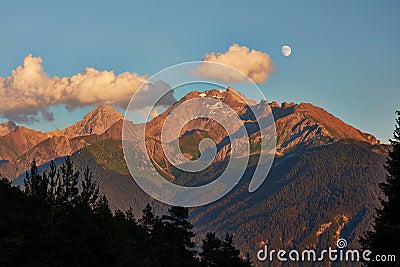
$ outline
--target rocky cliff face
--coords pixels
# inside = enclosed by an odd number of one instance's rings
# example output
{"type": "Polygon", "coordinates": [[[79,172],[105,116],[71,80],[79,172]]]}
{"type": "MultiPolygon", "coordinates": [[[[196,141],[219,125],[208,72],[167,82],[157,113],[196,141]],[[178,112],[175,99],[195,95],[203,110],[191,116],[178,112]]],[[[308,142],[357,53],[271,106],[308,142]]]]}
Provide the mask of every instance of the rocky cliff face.
{"type": "MultiPolygon", "coordinates": [[[[262,101],[258,104],[248,99],[231,88],[227,90],[210,90],[203,92],[192,91],[167,110],[146,124],[146,140],[161,140],[161,130],[168,115],[180,104],[192,98],[211,98],[226,104],[235,111],[243,122],[249,133],[251,147],[257,147],[260,137],[254,116],[248,105],[261,117],[269,117],[271,110],[274,117],[276,132],[276,154],[280,156],[291,150],[304,146],[316,146],[333,143],[342,139],[353,139],[366,142],[375,145],[380,143],[374,136],[363,132],[345,123],[326,111],[309,103],[284,103],[280,105],[275,102],[262,101]]],[[[46,163],[52,159],[69,155],[85,147],[106,139],[122,140],[123,115],[110,106],[101,106],[88,113],[82,120],[63,130],[59,130],[48,133],[44,133],[32,130],[10,123],[1,125],[0,132],[7,133],[0,137],[0,159],[10,161],[1,167],[0,172],[11,177],[23,172],[28,168],[31,161],[35,158],[38,164],[46,163]]],[[[198,154],[197,147],[202,138],[212,138],[218,147],[217,160],[222,161],[230,154],[230,146],[227,141],[227,132],[218,122],[207,118],[198,118],[186,124],[181,130],[179,134],[186,158],[196,158],[198,154]],[[206,135],[198,133],[208,133],[206,135]]],[[[162,166],[169,168],[163,152],[162,147],[151,141],[152,145],[148,146],[152,158],[158,160],[162,166]]],[[[140,140],[144,138],[143,133],[139,131],[137,125],[131,124],[134,139],[140,140]]],[[[221,105],[210,108],[210,113],[219,112],[221,105]]],[[[191,106],[192,109],[198,109],[202,107],[191,106]]]]}
{"type": "Polygon", "coordinates": [[[8,121],[10,122],[1,123],[0,126],[0,136],[4,136],[10,133],[16,129],[17,127],[17,126],[14,122],[8,121]]]}
{"type": "MultiPolygon", "coordinates": [[[[209,116],[199,117],[184,124],[186,114],[194,110],[198,111],[204,108],[196,102],[186,106],[180,115],[174,119],[174,125],[183,125],[183,129],[174,128],[165,132],[165,139],[171,142],[178,129],[179,131],[179,144],[184,156],[189,159],[195,159],[199,157],[198,145],[203,138],[212,138],[217,145],[218,150],[215,161],[223,161],[231,155],[232,150],[227,138],[227,132],[217,121],[207,118],[219,113],[223,112],[222,103],[227,104],[236,112],[244,124],[250,136],[250,148],[252,153],[260,153],[260,134],[253,111],[261,118],[266,118],[272,113],[274,117],[276,132],[276,148],[275,152],[278,157],[297,149],[320,146],[334,143],[340,140],[349,139],[365,142],[375,146],[380,142],[373,136],[363,132],[345,123],[326,111],[308,103],[284,103],[280,104],[263,101],[256,103],[249,101],[232,89],[224,91],[218,90],[210,90],[203,92],[194,91],[188,94],[163,113],[156,117],[146,125],[147,152],[155,163],[168,173],[172,168],[165,160],[163,148],[152,140],[160,141],[162,128],[168,116],[176,112],[175,108],[182,103],[194,98],[212,98],[217,100],[215,105],[206,105],[209,110],[209,116]],[[252,104],[252,109],[247,106],[252,104]]],[[[248,140],[240,139],[239,145],[248,140]]],[[[137,140],[144,138],[138,135],[137,140]]],[[[136,127],[132,125],[133,133],[136,127]]]]}
{"type": "Polygon", "coordinates": [[[373,135],[365,133],[345,123],[326,111],[309,103],[291,104],[284,103],[280,106],[274,102],[270,104],[274,115],[277,135],[277,153],[282,154],[286,151],[302,144],[308,144],[331,143],[341,139],[353,139],[367,142],[373,145],[379,144],[379,142],[373,135]]]}
{"type": "Polygon", "coordinates": [[[24,172],[28,169],[33,159],[35,159],[38,165],[45,163],[53,159],[69,155],[93,143],[106,139],[121,139],[123,115],[112,107],[108,106],[101,106],[96,108],[85,116],[82,120],[63,130],[57,130],[47,133],[38,132],[21,126],[16,126],[16,128],[4,136],[0,136],[0,159],[9,161],[0,167],[0,174],[9,177],[14,177],[24,172]]]}
{"type": "Polygon", "coordinates": [[[47,134],[20,126],[16,126],[14,129],[4,136],[0,136],[0,159],[5,160],[12,160],[25,153],[30,149],[38,144],[48,138],[47,134]]]}
{"type": "MultiPolygon", "coordinates": [[[[276,134],[276,155],[282,155],[288,151],[302,146],[330,144],[342,139],[353,139],[366,142],[376,146],[379,142],[373,135],[365,133],[345,123],[323,109],[308,103],[282,103],[281,105],[275,102],[270,103],[266,101],[255,103],[248,100],[237,92],[232,89],[224,91],[218,90],[211,90],[201,93],[194,91],[188,94],[180,100],[168,110],[148,123],[146,131],[146,136],[160,140],[161,130],[167,116],[173,111],[175,107],[183,102],[193,98],[204,97],[214,98],[230,106],[239,116],[245,125],[248,132],[251,136],[250,140],[255,147],[260,140],[256,121],[253,112],[249,109],[248,104],[252,105],[252,109],[256,112],[259,117],[267,117],[271,111],[274,117],[276,134]]],[[[199,131],[207,132],[209,136],[222,148],[226,145],[223,140],[226,136],[226,132],[220,124],[213,120],[205,118],[199,118],[189,122],[181,129],[180,136],[186,136],[199,131]]],[[[210,107],[210,116],[214,112],[219,112],[216,107],[210,107]]],[[[193,109],[200,109],[203,107],[192,106],[193,109]]],[[[219,155],[218,158],[223,158],[227,155],[219,155]]],[[[227,149],[221,149],[221,152],[230,150],[227,149]]]]}
{"type": "Polygon", "coordinates": [[[62,135],[70,139],[79,136],[83,136],[95,134],[99,135],[103,133],[109,129],[112,125],[118,121],[123,119],[123,115],[116,110],[110,106],[100,106],[89,113],[80,121],[62,131],[62,135]]]}

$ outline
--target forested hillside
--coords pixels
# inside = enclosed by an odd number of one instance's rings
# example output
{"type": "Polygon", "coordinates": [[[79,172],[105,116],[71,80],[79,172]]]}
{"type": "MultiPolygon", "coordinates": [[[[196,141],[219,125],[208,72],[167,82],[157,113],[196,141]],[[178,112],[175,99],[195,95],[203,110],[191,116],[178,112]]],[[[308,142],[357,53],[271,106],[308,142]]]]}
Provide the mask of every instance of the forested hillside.
{"type": "MultiPolygon", "coordinates": [[[[365,230],[370,229],[374,210],[378,205],[379,188],[378,183],[384,180],[385,172],[383,165],[386,154],[384,147],[351,140],[343,140],[333,144],[296,151],[284,157],[276,158],[271,171],[263,185],[255,192],[250,194],[247,190],[254,166],[249,166],[244,177],[234,189],[225,197],[204,207],[190,209],[189,215],[194,225],[199,241],[209,229],[221,235],[228,231],[234,234],[236,245],[243,251],[255,253],[262,243],[266,242],[276,248],[286,248],[325,247],[334,243],[339,236],[347,239],[351,247],[359,247],[357,239],[365,230]]],[[[74,162],[90,165],[100,189],[110,200],[110,206],[114,209],[126,210],[131,206],[136,217],[141,214],[141,208],[150,201],[158,215],[167,211],[168,206],[152,199],[139,188],[132,179],[128,176],[119,141],[108,140],[82,150],[73,156],[74,162]]],[[[219,172],[206,172],[189,177],[183,175],[175,177],[177,183],[191,185],[204,183],[215,178],[219,172]]]]}

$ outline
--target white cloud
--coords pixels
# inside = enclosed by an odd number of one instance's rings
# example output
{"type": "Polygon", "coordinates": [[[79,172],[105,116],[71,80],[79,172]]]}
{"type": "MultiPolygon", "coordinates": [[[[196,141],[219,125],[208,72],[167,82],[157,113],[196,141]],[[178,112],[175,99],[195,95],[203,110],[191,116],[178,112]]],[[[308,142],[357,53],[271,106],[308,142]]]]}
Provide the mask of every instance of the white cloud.
{"type": "MultiPolygon", "coordinates": [[[[238,44],[234,44],[224,53],[212,53],[204,56],[203,61],[208,62],[215,62],[230,66],[238,70],[257,83],[264,83],[269,77],[271,73],[275,71],[276,68],[269,54],[254,50],[250,50],[247,46],[239,46],[238,44]]],[[[219,66],[216,64],[201,64],[192,74],[194,75],[222,81],[229,83],[242,82],[248,82],[248,79],[239,74],[235,71],[223,66],[219,66]]]]}
{"type": "MultiPolygon", "coordinates": [[[[61,104],[65,105],[69,110],[85,106],[92,106],[106,104],[112,104],[125,109],[130,99],[146,79],[146,76],[140,76],[136,73],[131,73],[127,72],[117,75],[112,71],[101,71],[91,68],[87,68],[81,73],[68,77],[61,78],[48,76],[43,70],[41,58],[28,55],[24,60],[23,65],[12,71],[12,75],[4,78],[0,76],[0,97],[2,101],[2,105],[0,105],[0,113],[4,117],[19,122],[29,122],[36,121],[39,114],[46,120],[53,120],[53,114],[49,111],[49,107],[61,104]]],[[[157,94],[157,85],[149,90],[143,90],[142,94],[157,94]]],[[[167,102],[172,103],[176,100],[171,93],[165,98],[167,102]]],[[[146,95],[138,96],[144,98],[143,106],[146,105],[146,95]]]]}

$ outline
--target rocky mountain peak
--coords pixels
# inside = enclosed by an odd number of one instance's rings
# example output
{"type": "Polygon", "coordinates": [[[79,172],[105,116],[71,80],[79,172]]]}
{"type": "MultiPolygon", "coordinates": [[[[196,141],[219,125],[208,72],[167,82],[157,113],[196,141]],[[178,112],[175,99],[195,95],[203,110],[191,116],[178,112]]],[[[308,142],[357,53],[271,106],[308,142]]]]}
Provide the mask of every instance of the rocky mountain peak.
{"type": "MultiPolygon", "coordinates": [[[[282,103],[270,102],[263,100],[257,103],[246,98],[232,88],[225,90],[214,89],[201,92],[193,91],[189,93],[171,107],[146,124],[146,136],[149,140],[156,140],[160,138],[161,129],[168,114],[179,104],[189,99],[207,97],[217,99],[217,105],[209,112],[214,112],[219,109],[221,105],[219,101],[225,103],[233,109],[246,124],[251,135],[250,137],[253,147],[257,147],[257,132],[253,128],[254,115],[250,114],[249,104],[260,115],[267,116],[271,109],[274,117],[276,132],[276,153],[279,157],[297,148],[330,144],[345,139],[353,139],[366,142],[376,146],[379,142],[373,135],[365,133],[347,124],[323,109],[308,103],[282,103]]],[[[124,116],[111,106],[100,106],[85,115],[82,120],[63,130],[56,130],[49,133],[44,133],[17,126],[11,122],[0,124],[0,144],[0,159],[12,161],[3,166],[7,171],[9,177],[14,177],[25,171],[34,157],[40,165],[52,159],[72,154],[87,146],[106,139],[121,140],[124,116]]],[[[217,143],[221,149],[218,153],[217,160],[224,160],[229,152],[228,144],[223,141],[227,133],[216,121],[205,118],[198,118],[187,123],[180,131],[181,142],[190,151],[195,150],[198,141],[203,138],[205,133],[217,143]]],[[[132,131],[135,135],[135,139],[140,140],[144,138],[143,133],[138,125],[132,124],[132,131]]],[[[164,160],[162,149],[154,143],[155,147],[152,151],[152,157],[164,160]]],[[[194,105],[189,108],[197,110],[199,106],[194,105]]]]}
{"type": "Polygon", "coordinates": [[[10,133],[15,130],[18,126],[13,122],[12,121],[8,121],[0,124],[0,136],[4,136],[10,133]]]}
{"type": "Polygon", "coordinates": [[[100,135],[106,131],[114,124],[118,121],[123,119],[124,116],[120,113],[114,108],[110,106],[99,106],[84,116],[84,118],[73,125],[64,129],[63,133],[66,137],[71,138],[78,136],[82,136],[95,134],[100,135]]]}
{"type": "Polygon", "coordinates": [[[300,145],[311,144],[320,145],[326,143],[332,143],[342,139],[353,139],[369,143],[373,145],[379,144],[379,141],[372,135],[361,131],[339,119],[325,110],[310,103],[303,103],[297,104],[284,102],[280,105],[273,101],[270,106],[274,115],[277,138],[277,153],[282,154],[287,151],[300,145]]]}
{"type": "MultiPolygon", "coordinates": [[[[269,112],[268,105],[274,116],[277,135],[277,153],[282,154],[289,150],[299,146],[313,144],[318,145],[335,142],[342,139],[353,139],[367,142],[373,145],[379,144],[379,141],[372,135],[361,131],[342,121],[323,109],[308,103],[302,103],[298,104],[291,102],[284,102],[280,104],[263,100],[259,103],[248,99],[244,96],[230,87],[225,90],[212,89],[203,92],[193,91],[187,94],[170,108],[165,112],[161,114],[147,125],[149,135],[157,138],[160,132],[164,121],[170,112],[178,105],[188,100],[195,98],[213,98],[222,102],[229,106],[244,120],[250,121],[255,119],[249,113],[248,105],[253,106],[259,114],[269,112]]],[[[215,123],[206,119],[191,122],[185,126],[185,131],[195,130],[194,129],[211,131],[219,141],[223,133],[217,134],[219,132],[216,127],[215,123]]],[[[193,106],[193,110],[200,107],[193,106]]]]}
{"type": "Polygon", "coordinates": [[[116,116],[121,118],[124,116],[119,112],[114,108],[115,107],[104,105],[97,107],[90,112],[84,116],[84,120],[96,119],[99,117],[107,117],[116,116]]]}

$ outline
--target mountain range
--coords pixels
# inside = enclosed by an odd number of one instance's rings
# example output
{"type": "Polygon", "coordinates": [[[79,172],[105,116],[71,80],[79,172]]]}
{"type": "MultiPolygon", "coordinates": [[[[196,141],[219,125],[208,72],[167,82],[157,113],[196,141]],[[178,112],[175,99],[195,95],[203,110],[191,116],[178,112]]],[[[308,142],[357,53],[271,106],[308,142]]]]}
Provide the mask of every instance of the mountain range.
{"type": "MultiPolygon", "coordinates": [[[[91,111],[81,120],[63,130],[56,130],[44,133],[16,125],[13,121],[0,124],[0,160],[7,163],[2,166],[1,173],[12,180],[29,169],[29,165],[34,158],[39,166],[53,159],[73,154],[83,148],[102,140],[110,139],[121,140],[122,136],[123,115],[110,106],[100,106],[91,111]]],[[[280,105],[275,102],[269,103],[264,100],[254,105],[254,109],[265,109],[268,104],[274,115],[277,137],[276,151],[277,155],[283,155],[291,149],[306,145],[318,143],[325,144],[332,143],[342,139],[350,139],[362,141],[375,145],[380,143],[373,135],[365,133],[345,123],[324,110],[309,103],[294,104],[285,102],[280,105]]],[[[247,106],[246,102],[241,101],[239,96],[232,89],[224,92],[217,90],[210,90],[205,92],[207,97],[220,97],[222,101],[232,107],[242,119],[248,121],[247,106]]],[[[208,132],[219,143],[227,133],[212,120],[199,119],[189,123],[182,129],[183,133],[193,130],[192,137],[199,135],[199,131],[208,132]]],[[[199,92],[194,91],[188,94],[166,111],[149,122],[145,132],[156,139],[160,139],[161,128],[169,112],[182,102],[199,96],[199,92]]],[[[197,147],[196,143],[187,145],[191,147],[197,147]]],[[[144,138],[138,133],[137,140],[144,138]]],[[[185,135],[183,141],[189,137],[185,135]]]]}
{"type": "MultiPolygon", "coordinates": [[[[276,132],[276,154],[271,171],[261,187],[254,193],[248,193],[247,189],[259,151],[259,129],[251,129],[249,137],[252,154],[244,176],[236,187],[222,199],[205,206],[191,209],[191,217],[199,238],[211,230],[221,234],[228,232],[233,233],[241,250],[254,256],[259,247],[267,243],[273,248],[291,248],[322,247],[334,244],[339,236],[347,239],[351,247],[359,247],[357,237],[371,225],[374,209],[378,204],[379,189],[377,184],[384,179],[385,173],[383,167],[388,147],[382,144],[372,135],[361,131],[347,124],[323,109],[308,103],[287,103],[243,101],[245,97],[233,90],[212,90],[202,92],[192,91],[168,109],[146,124],[146,137],[140,132],[135,133],[135,138],[148,140],[147,150],[159,173],[176,183],[190,186],[203,184],[214,179],[225,169],[229,155],[229,144],[224,141],[228,133],[214,121],[206,118],[199,118],[188,123],[179,134],[179,145],[186,158],[195,159],[199,157],[198,145],[203,138],[212,138],[219,148],[212,168],[191,175],[175,169],[166,159],[159,142],[162,126],[170,112],[182,102],[199,97],[216,98],[231,107],[249,128],[254,119],[249,112],[248,104],[261,113],[270,109],[274,116],[276,132]]],[[[44,133],[8,122],[0,125],[0,174],[21,185],[25,173],[33,159],[44,169],[52,159],[58,161],[69,154],[81,169],[89,165],[95,176],[101,192],[105,194],[113,208],[125,210],[132,207],[137,218],[146,203],[150,202],[158,212],[165,211],[168,207],[146,195],[131,178],[123,156],[121,140],[124,116],[110,106],[100,106],[91,111],[80,121],[64,129],[44,133]]],[[[145,163],[142,167],[146,171],[145,163]]]]}

